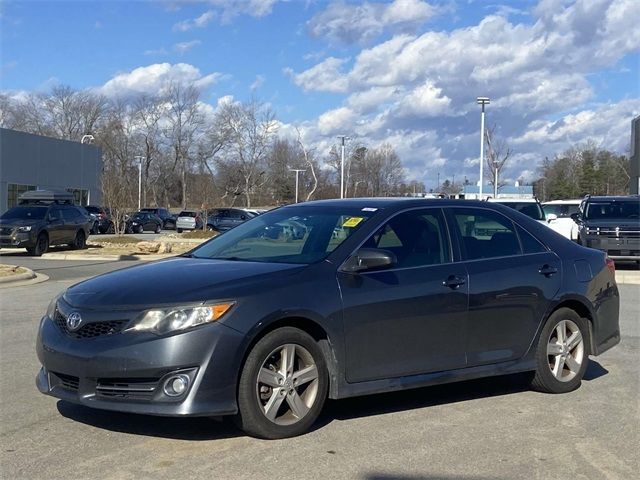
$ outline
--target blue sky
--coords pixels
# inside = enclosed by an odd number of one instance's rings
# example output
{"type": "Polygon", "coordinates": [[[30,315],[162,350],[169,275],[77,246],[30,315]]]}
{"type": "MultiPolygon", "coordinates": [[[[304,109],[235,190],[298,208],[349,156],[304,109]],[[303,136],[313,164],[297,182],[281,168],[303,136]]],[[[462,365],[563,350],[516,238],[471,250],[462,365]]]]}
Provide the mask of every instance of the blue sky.
{"type": "Polygon", "coordinates": [[[515,152],[509,171],[511,178],[533,177],[539,160],[590,138],[602,146],[623,152],[628,144],[630,118],[640,113],[638,8],[634,0],[534,1],[507,2],[454,0],[428,2],[423,0],[353,1],[211,0],[210,1],[6,1],[0,4],[1,52],[0,90],[7,92],[39,91],[58,83],[115,96],[130,88],[135,91],[158,89],[167,78],[183,78],[186,83],[200,81],[204,89],[203,101],[215,105],[222,96],[242,100],[254,95],[271,104],[286,132],[296,125],[304,131],[306,140],[322,153],[334,142],[335,134],[345,132],[370,146],[391,141],[406,164],[408,176],[430,182],[435,175],[473,175],[477,167],[478,113],[474,101],[476,95],[490,95],[493,101],[487,112],[487,123],[495,126],[515,152]]]}

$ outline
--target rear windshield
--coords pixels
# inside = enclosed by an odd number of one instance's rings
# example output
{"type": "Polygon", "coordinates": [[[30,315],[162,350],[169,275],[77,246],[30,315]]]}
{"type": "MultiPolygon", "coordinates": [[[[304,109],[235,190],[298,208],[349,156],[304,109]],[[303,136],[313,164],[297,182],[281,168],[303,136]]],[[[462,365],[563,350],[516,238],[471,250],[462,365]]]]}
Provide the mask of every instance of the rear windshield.
{"type": "Polygon", "coordinates": [[[640,202],[636,200],[625,200],[621,201],[597,202],[588,202],[585,215],[585,219],[639,219],[640,211],[640,202]]]}
{"type": "Polygon", "coordinates": [[[535,220],[545,220],[544,214],[540,205],[536,202],[496,202],[501,204],[514,209],[530,217],[535,220]]]}
{"type": "Polygon", "coordinates": [[[1,216],[0,219],[11,219],[40,220],[44,219],[47,211],[49,207],[37,206],[28,207],[22,206],[18,206],[10,209],[1,216]]]}
{"type": "Polygon", "coordinates": [[[101,209],[99,207],[93,206],[85,206],[87,207],[83,207],[90,213],[101,213],[101,209]]]}
{"type": "Polygon", "coordinates": [[[183,211],[178,214],[179,217],[195,217],[197,216],[196,212],[188,211],[183,211]]]}

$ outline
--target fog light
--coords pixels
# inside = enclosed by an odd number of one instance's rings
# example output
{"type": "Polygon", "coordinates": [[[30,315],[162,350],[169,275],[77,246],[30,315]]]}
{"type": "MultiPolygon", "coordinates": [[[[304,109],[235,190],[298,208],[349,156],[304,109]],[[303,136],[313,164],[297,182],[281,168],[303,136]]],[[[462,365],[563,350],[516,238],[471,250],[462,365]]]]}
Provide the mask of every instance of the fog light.
{"type": "Polygon", "coordinates": [[[186,375],[179,374],[181,375],[174,375],[169,377],[164,383],[163,392],[168,396],[175,397],[180,396],[186,392],[188,388],[189,384],[189,377],[186,375]]]}

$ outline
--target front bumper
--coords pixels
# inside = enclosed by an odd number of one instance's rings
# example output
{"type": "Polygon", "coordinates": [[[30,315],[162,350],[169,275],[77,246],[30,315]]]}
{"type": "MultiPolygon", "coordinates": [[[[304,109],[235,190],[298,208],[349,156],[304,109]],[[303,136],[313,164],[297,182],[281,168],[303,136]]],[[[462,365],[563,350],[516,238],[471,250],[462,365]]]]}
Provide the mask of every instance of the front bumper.
{"type": "Polygon", "coordinates": [[[17,232],[15,231],[8,235],[0,235],[0,248],[25,248],[34,247],[36,242],[34,236],[31,232],[17,232]]]}
{"type": "Polygon", "coordinates": [[[224,325],[216,323],[171,336],[158,337],[152,334],[132,333],[121,333],[95,338],[76,339],[64,332],[46,315],[40,323],[36,349],[42,367],[36,378],[36,384],[40,392],[64,400],[95,408],[124,412],[168,416],[207,416],[228,415],[237,413],[236,394],[237,377],[240,366],[239,349],[244,335],[224,325]],[[190,379],[189,386],[182,397],[170,397],[163,392],[164,380],[174,373],[185,373],[190,379]]]}
{"type": "Polygon", "coordinates": [[[588,247],[603,251],[611,258],[615,260],[640,260],[640,237],[619,237],[600,235],[589,235],[584,238],[584,245],[588,247]]]}

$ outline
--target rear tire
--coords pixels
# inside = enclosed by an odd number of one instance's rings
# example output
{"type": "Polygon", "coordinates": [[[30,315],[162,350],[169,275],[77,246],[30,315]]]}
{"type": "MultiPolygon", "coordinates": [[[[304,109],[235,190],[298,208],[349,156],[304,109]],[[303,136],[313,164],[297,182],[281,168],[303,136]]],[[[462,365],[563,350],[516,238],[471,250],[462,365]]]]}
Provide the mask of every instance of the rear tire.
{"type": "Polygon", "coordinates": [[[40,256],[48,251],[49,245],[49,241],[48,237],[45,233],[41,233],[37,238],[35,247],[27,248],[28,254],[32,256],[40,256]]]}
{"type": "Polygon", "coordinates": [[[183,229],[178,228],[177,231],[177,233],[182,233],[183,231],[183,229]]]}
{"type": "Polygon", "coordinates": [[[568,308],[560,308],[551,314],[541,332],[536,352],[537,369],[531,382],[532,389],[548,393],[564,393],[572,391],[579,387],[589,362],[589,329],[588,320],[580,317],[576,312],[568,308]]]}
{"type": "Polygon", "coordinates": [[[250,352],[243,367],[238,387],[238,400],[239,412],[235,419],[238,426],[248,434],[259,438],[276,439],[296,436],[307,432],[316,420],[322,409],[327,395],[329,381],[324,357],[317,342],[305,332],[291,327],[283,327],[269,333],[257,342],[250,352]]]}
{"type": "Polygon", "coordinates": [[[161,225],[158,225],[156,229],[155,228],[155,233],[157,234],[161,233],[162,229],[161,225]]]}

